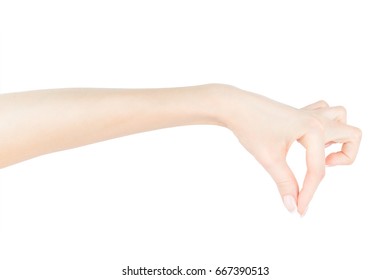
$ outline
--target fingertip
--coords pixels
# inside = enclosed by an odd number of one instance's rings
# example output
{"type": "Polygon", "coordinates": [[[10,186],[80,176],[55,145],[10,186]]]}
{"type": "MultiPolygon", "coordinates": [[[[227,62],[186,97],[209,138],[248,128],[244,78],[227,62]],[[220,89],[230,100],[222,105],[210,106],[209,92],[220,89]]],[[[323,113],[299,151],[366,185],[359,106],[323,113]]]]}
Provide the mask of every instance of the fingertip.
{"type": "Polygon", "coordinates": [[[332,153],[328,155],[325,159],[325,163],[326,167],[331,167],[336,165],[336,164],[334,160],[335,153],[332,153]]]}
{"type": "Polygon", "coordinates": [[[298,203],[297,210],[298,214],[302,217],[304,217],[308,209],[308,206],[309,202],[305,201],[300,200],[302,199],[298,199],[298,203]]]}
{"type": "Polygon", "coordinates": [[[304,212],[297,212],[299,213],[301,218],[303,218],[306,214],[308,209],[308,205],[303,211],[304,212]]]}
{"type": "Polygon", "coordinates": [[[302,216],[304,216],[306,213],[310,203],[314,195],[315,190],[308,189],[306,188],[307,189],[302,189],[300,193],[299,194],[297,202],[297,212],[302,216]]]}

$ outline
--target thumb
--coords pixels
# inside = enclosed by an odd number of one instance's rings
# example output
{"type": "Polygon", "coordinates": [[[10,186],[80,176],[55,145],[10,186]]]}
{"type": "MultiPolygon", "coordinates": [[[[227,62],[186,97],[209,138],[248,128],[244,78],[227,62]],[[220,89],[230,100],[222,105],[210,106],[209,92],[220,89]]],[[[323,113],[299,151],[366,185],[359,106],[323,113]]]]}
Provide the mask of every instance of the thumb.
{"type": "Polygon", "coordinates": [[[268,164],[264,166],[264,167],[271,176],[275,182],[277,186],[284,204],[288,211],[292,212],[296,210],[297,206],[297,199],[299,190],[297,181],[293,173],[287,163],[285,158],[279,160],[275,160],[268,164]]]}

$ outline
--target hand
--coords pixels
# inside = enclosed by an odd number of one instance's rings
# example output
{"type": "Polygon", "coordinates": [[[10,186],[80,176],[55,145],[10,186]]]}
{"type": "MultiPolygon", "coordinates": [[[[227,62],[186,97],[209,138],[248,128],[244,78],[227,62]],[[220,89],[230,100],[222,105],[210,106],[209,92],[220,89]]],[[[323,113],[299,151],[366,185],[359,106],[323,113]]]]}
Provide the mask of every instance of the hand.
{"type": "Polygon", "coordinates": [[[231,105],[227,113],[226,125],[238,138],[241,144],[250,152],[272,177],[276,183],[286,208],[291,212],[296,210],[303,216],[306,212],[307,208],[317,188],[325,174],[325,166],[343,165],[350,164],[354,161],[357,155],[362,133],[360,129],[346,124],[346,110],[342,107],[331,107],[324,101],[317,102],[301,109],[296,109],[255,94],[235,88],[231,88],[228,98],[231,105]],[[286,156],[291,145],[296,140],[306,148],[306,154],[307,172],[300,192],[296,178],[286,162],[286,156]],[[342,143],[340,152],[332,153],[325,157],[325,147],[335,143],[342,143]]]}

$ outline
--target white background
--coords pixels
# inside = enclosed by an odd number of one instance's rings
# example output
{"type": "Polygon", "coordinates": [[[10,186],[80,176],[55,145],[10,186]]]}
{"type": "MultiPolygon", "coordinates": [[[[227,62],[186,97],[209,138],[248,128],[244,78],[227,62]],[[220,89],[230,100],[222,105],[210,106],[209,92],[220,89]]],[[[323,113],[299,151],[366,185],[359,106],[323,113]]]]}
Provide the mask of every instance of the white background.
{"type": "MultiPolygon", "coordinates": [[[[121,277],[121,269],[127,266],[202,268],[215,269],[219,266],[269,266],[271,273],[266,279],[389,279],[389,227],[390,201],[388,133],[390,116],[387,99],[390,92],[390,10],[385,1],[129,1],[44,0],[32,1],[0,0],[1,59],[0,92],[63,87],[173,87],[214,82],[231,84],[297,107],[322,99],[333,105],[343,105],[348,109],[350,123],[363,129],[361,151],[354,166],[329,168],[305,218],[291,215],[284,209],[274,183],[260,165],[244,150],[231,132],[221,127],[207,126],[180,127],[143,133],[41,157],[0,170],[0,279],[172,279],[172,277],[121,277]]],[[[294,144],[288,161],[301,181],[304,171],[304,151],[294,144]]],[[[200,277],[180,277],[184,279],[216,279],[212,275],[200,277]]]]}

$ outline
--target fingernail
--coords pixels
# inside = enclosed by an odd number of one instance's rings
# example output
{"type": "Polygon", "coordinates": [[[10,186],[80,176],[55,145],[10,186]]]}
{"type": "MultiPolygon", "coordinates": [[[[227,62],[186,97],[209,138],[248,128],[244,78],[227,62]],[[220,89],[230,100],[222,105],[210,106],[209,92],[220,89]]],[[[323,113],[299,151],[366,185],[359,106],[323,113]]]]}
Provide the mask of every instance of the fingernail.
{"type": "Polygon", "coordinates": [[[308,209],[308,208],[307,206],[301,215],[301,219],[302,218],[305,216],[308,209]]]}
{"type": "Polygon", "coordinates": [[[296,210],[296,202],[293,196],[291,195],[285,195],[283,198],[283,202],[285,206],[289,212],[292,212],[296,210]]]}

